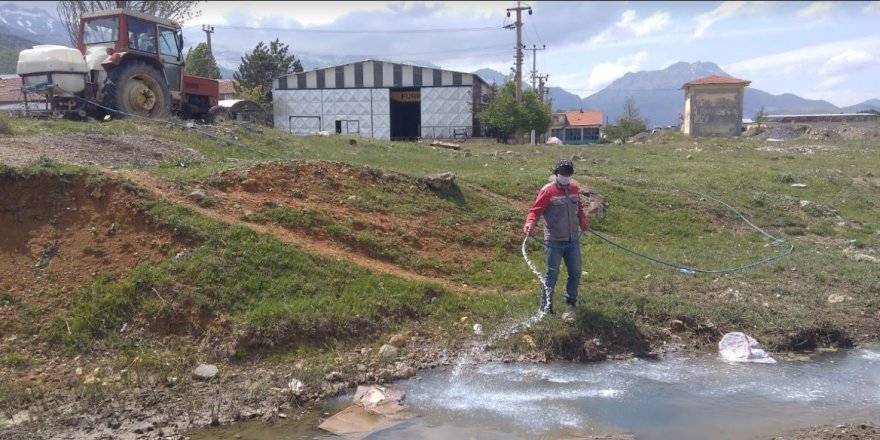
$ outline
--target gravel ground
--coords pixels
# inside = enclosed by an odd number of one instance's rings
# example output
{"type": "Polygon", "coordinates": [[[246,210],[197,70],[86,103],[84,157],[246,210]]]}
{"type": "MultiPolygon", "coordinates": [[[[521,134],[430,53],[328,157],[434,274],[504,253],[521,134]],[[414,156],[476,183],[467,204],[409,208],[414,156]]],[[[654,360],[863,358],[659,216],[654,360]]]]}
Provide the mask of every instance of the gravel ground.
{"type": "Polygon", "coordinates": [[[198,161],[204,160],[203,156],[193,149],[167,143],[153,137],[128,135],[112,136],[93,134],[71,133],[73,134],[49,134],[32,137],[0,137],[0,163],[13,166],[23,166],[42,157],[58,162],[76,165],[95,165],[108,167],[127,166],[150,166],[171,158],[180,157],[198,161]]]}

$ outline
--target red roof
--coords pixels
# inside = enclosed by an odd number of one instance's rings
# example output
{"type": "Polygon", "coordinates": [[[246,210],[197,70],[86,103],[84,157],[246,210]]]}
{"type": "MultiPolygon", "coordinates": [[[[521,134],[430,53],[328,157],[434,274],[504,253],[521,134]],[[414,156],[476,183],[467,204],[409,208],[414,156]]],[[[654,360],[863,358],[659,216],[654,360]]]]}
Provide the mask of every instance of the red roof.
{"type": "Polygon", "coordinates": [[[604,117],[602,111],[580,111],[570,111],[565,113],[568,126],[602,126],[604,117]]]}
{"type": "Polygon", "coordinates": [[[234,85],[234,80],[224,80],[219,80],[219,94],[223,95],[226,94],[235,94],[234,85]]]}
{"type": "Polygon", "coordinates": [[[712,85],[717,84],[740,85],[746,86],[750,84],[751,81],[744,80],[735,78],[716,75],[712,75],[710,76],[694,80],[687,83],[682,87],[685,88],[696,85],[712,85]]]}

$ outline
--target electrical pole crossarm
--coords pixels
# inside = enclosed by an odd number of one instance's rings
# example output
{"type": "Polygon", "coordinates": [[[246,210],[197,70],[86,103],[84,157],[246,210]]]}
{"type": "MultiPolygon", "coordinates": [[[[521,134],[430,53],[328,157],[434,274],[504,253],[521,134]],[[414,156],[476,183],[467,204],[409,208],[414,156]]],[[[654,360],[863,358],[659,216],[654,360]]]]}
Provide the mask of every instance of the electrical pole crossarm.
{"type": "MultiPolygon", "coordinates": [[[[516,102],[517,106],[521,106],[522,102],[522,63],[523,59],[522,30],[522,11],[527,10],[530,15],[532,12],[531,6],[523,6],[519,0],[516,7],[507,9],[508,18],[513,10],[516,14],[516,51],[515,55],[516,61],[515,87],[516,91],[516,102]]],[[[517,128],[515,136],[517,144],[522,144],[522,130],[517,128]]]]}

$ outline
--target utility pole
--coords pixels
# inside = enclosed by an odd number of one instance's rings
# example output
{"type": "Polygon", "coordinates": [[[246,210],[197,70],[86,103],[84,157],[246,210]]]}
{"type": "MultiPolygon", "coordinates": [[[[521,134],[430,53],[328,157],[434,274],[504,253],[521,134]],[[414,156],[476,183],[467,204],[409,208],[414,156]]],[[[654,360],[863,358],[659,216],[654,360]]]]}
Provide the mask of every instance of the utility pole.
{"type": "MultiPolygon", "coordinates": [[[[544,76],[537,76],[538,84],[538,89],[536,90],[539,100],[542,104],[546,101],[544,97],[547,90],[545,90],[545,81],[549,79],[549,74],[544,76]]],[[[543,134],[535,134],[534,139],[536,143],[543,143],[543,134]]],[[[551,113],[551,119],[552,117],[552,111],[551,113]]]]}
{"type": "Polygon", "coordinates": [[[545,101],[545,94],[549,92],[549,89],[545,90],[544,86],[546,81],[549,79],[549,74],[544,76],[537,76],[538,81],[538,85],[537,94],[539,99],[543,104],[545,101]]]}
{"type": "Polygon", "coordinates": [[[211,35],[214,31],[214,27],[209,25],[203,25],[203,29],[202,30],[206,33],[207,41],[207,46],[209,54],[213,60],[212,44],[211,41],[211,35]]]}
{"type": "MultiPolygon", "coordinates": [[[[522,6],[522,1],[517,1],[517,7],[507,9],[507,16],[510,17],[511,10],[516,12],[516,20],[515,24],[516,30],[516,50],[515,54],[516,64],[515,82],[516,98],[516,103],[519,107],[522,103],[522,63],[523,59],[522,30],[522,11],[526,9],[531,16],[532,10],[530,6],[522,6]]],[[[522,129],[516,129],[515,142],[518,144],[523,144],[522,129]]]]}
{"type": "Polygon", "coordinates": [[[533,48],[525,50],[531,50],[533,53],[532,57],[533,59],[533,67],[531,72],[532,86],[533,90],[537,91],[536,86],[536,81],[537,77],[536,62],[536,52],[539,50],[545,50],[547,45],[542,45],[542,48],[537,48],[536,45],[533,45],[533,48]]]}

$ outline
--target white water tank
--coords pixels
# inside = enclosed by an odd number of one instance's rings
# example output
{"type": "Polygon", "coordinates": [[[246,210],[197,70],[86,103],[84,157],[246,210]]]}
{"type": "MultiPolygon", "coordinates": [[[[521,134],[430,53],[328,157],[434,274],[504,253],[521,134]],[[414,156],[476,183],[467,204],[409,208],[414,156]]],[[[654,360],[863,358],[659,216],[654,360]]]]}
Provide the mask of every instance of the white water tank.
{"type": "Polygon", "coordinates": [[[76,49],[58,45],[38,45],[20,52],[17,67],[17,74],[22,77],[23,85],[30,86],[50,82],[56,95],[68,95],[80,92],[84,90],[87,76],[89,69],[81,53],[76,49]]]}

